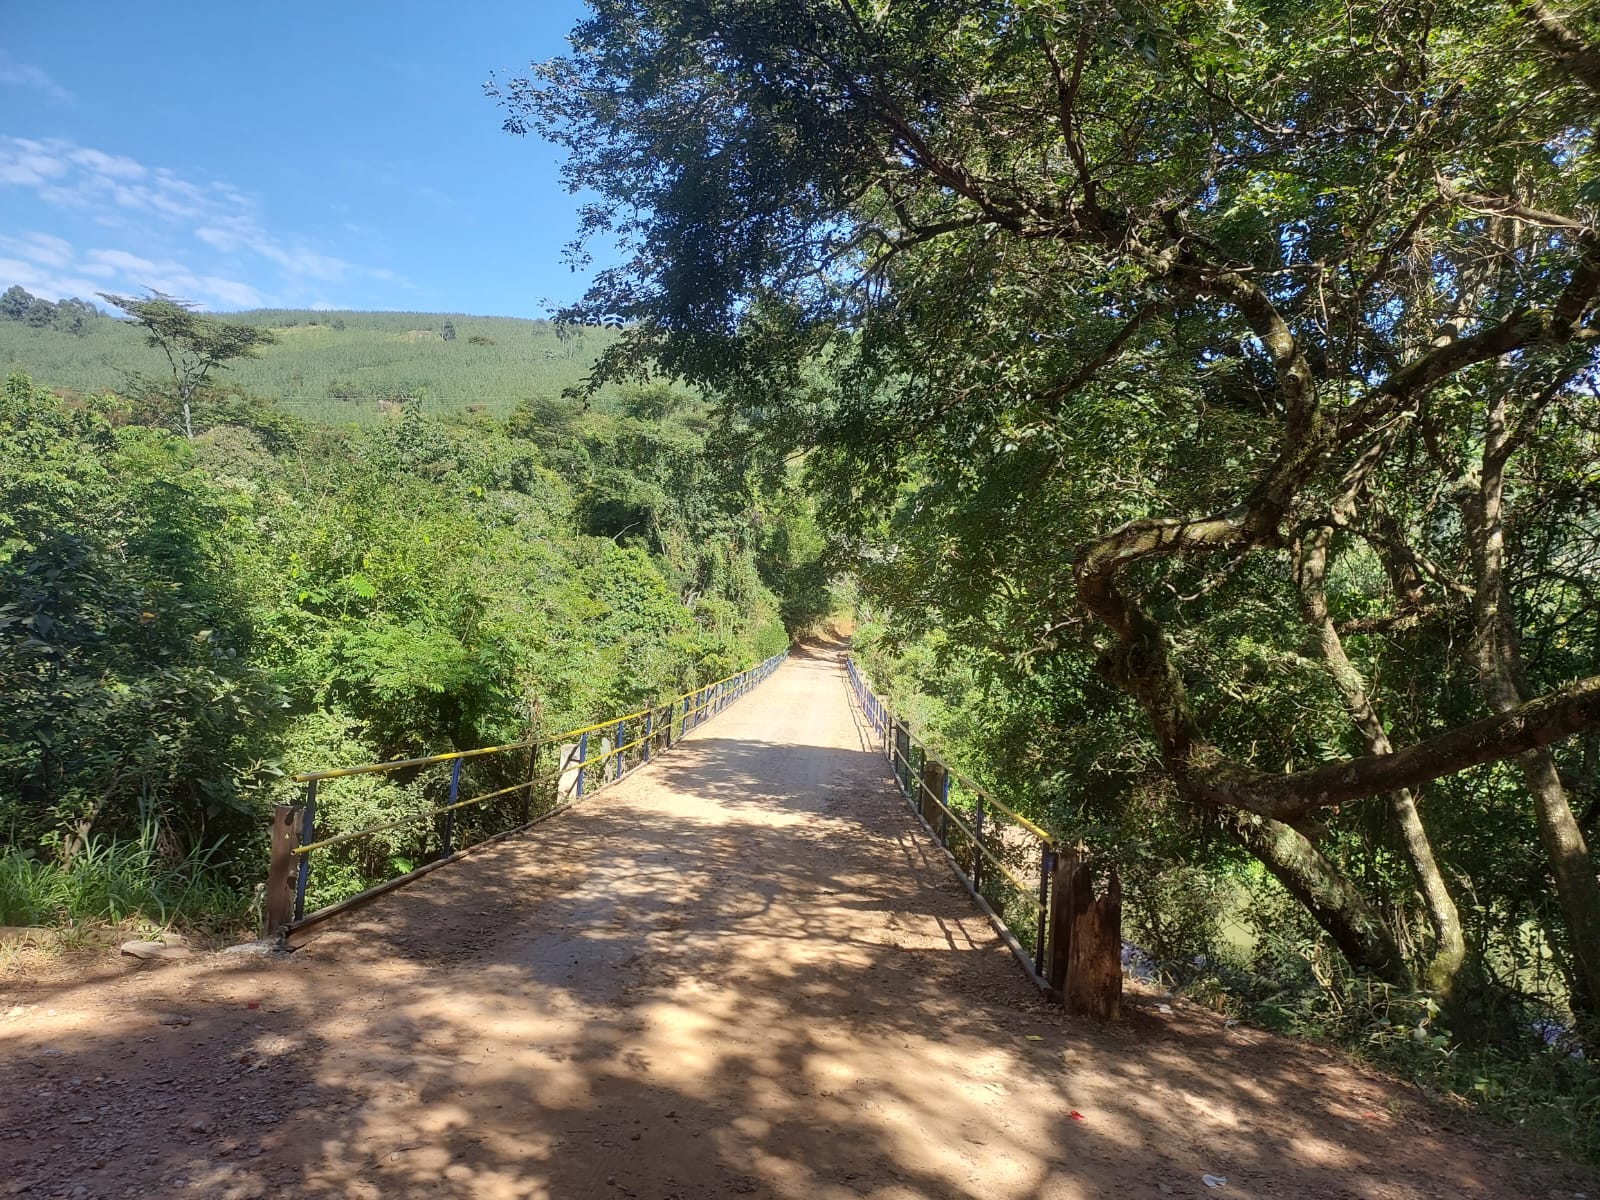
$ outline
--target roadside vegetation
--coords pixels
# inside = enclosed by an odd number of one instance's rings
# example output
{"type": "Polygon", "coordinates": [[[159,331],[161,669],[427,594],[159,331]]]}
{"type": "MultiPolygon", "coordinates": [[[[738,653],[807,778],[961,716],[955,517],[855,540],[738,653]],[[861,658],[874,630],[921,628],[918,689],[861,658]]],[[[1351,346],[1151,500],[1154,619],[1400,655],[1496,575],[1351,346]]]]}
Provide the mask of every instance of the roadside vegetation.
{"type": "MultiPolygon", "coordinates": [[[[625,388],[586,407],[558,398],[518,405],[501,421],[481,413],[434,417],[412,403],[367,426],[313,426],[265,401],[207,387],[195,395],[192,438],[159,387],[65,399],[16,374],[0,390],[0,768],[0,926],[139,917],[163,923],[249,925],[262,872],[271,803],[296,797],[291,772],[516,741],[636,708],[730,673],[785,647],[790,633],[832,603],[816,560],[822,544],[804,505],[733,468],[710,469],[699,453],[710,423],[700,401],[663,385],[625,388]]],[[[322,812],[331,834],[429,807],[433,779],[348,789],[322,812]]],[[[322,873],[331,897],[405,868],[419,851],[402,839],[322,873]]]]}

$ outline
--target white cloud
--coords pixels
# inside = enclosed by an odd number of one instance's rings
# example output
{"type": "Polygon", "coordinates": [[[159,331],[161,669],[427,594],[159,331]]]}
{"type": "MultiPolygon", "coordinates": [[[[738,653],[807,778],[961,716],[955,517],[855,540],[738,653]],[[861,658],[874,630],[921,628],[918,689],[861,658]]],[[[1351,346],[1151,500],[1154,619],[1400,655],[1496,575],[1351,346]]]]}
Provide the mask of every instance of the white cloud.
{"type": "Polygon", "coordinates": [[[75,258],[67,241],[41,234],[0,238],[0,247],[18,258],[62,270],[72,265],[74,278],[102,280],[104,286],[145,286],[199,301],[246,307],[268,303],[295,304],[325,297],[328,285],[359,280],[409,286],[402,277],[387,269],[369,268],[323,251],[302,237],[271,231],[258,202],[230,182],[200,179],[63,139],[33,139],[0,135],[0,186],[26,189],[67,222],[88,222],[104,231],[93,235],[101,245],[75,258]],[[257,280],[264,270],[278,282],[241,282],[238,275],[257,280]],[[124,248],[132,238],[141,253],[124,248]]]}
{"type": "Polygon", "coordinates": [[[337,281],[350,275],[356,268],[345,260],[317,252],[303,246],[284,246],[276,244],[259,226],[246,218],[229,222],[202,226],[193,231],[196,239],[223,252],[247,250],[277,264],[289,276],[325,281],[337,281]]]}
{"type": "Polygon", "coordinates": [[[33,232],[20,237],[0,236],[0,247],[22,258],[46,267],[61,268],[69,265],[73,257],[73,247],[64,239],[43,233],[33,232]]]}
{"type": "Polygon", "coordinates": [[[155,259],[117,248],[95,248],[79,253],[68,240],[37,231],[14,237],[0,235],[0,249],[8,255],[0,258],[0,289],[14,283],[43,298],[61,299],[71,295],[91,300],[97,292],[135,293],[148,288],[209,305],[245,308],[263,306],[268,300],[258,288],[237,279],[200,269],[173,258],[155,259]]]}
{"type": "Polygon", "coordinates": [[[66,174],[71,168],[44,143],[18,138],[0,140],[0,184],[39,187],[66,174]]]}
{"type": "Polygon", "coordinates": [[[104,211],[108,203],[143,216],[190,220],[207,213],[242,208],[250,203],[230,186],[193,182],[166,168],[151,168],[129,158],[77,145],[66,139],[33,139],[0,136],[0,183],[33,188],[45,202],[58,207],[104,211]]]}
{"type": "Polygon", "coordinates": [[[164,269],[154,261],[120,250],[92,249],[86,256],[86,269],[98,273],[114,274],[121,273],[140,273],[152,275],[164,269]]]}
{"type": "Polygon", "coordinates": [[[119,249],[90,249],[83,257],[80,269],[84,274],[127,281],[136,287],[188,299],[214,300],[231,307],[249,308],[262,306],[266,299],[257,289],[244,282],[216,275],[197,272],[180,262],[172,259],[154,260],[119,249]]]}
{"type": "Polygon", "coordinates": [[[134,160],[126,157],[110,155],[100,151],[88,148],[78,148],[69,155],[73,161],[107,177],[129,179],[140,179],[150,174],[149,170],[134,160]]]}
{"type": "Polygon", "coordinates": [[[75,98],[72,93],[60,85],[44,71],[36,66],[18,61],[4,50],[0,50],[0,85],[18,87],[40,92],[59,102],[72,102],[75,98]]]}
{"type": "MultiPolygon", "coordinates": [[[[242,282],[207,275],[199,278],[196,286],[192,289],[193,293],[213,296],[230,306],[238,308],[255,308],[265,306],[265,297],[253,287],[242,282]]],[[[181,282],[176,285],[181,290],[185,285],[181,282]]]]}
{"type": "Polygon", "coordinates": [[[59,274],[40,264],[18,258],[0,257],[0,278],[6,287],[16,284],[33,294],[45,299],[58,300],[75,297],[95,302],[94,293],[100,285],[81,277],[59,274]]]}

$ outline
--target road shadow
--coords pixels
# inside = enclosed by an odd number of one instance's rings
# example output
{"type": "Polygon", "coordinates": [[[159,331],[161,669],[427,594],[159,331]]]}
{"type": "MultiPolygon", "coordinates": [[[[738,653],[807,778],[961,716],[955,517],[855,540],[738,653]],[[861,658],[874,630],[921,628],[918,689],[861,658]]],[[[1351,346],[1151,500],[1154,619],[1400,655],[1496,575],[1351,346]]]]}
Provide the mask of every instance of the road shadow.
{"type": "MultiPolygon", "coordinates": [[[[30,1195],[296,1197],[846,1197],[1349,1196],[1535,1196],[1594,1189],[1594,1176],[1566,1163],[1520,1159],[1498,1131],[1452,1118],[1320,1049],[1231,1028],[1201,1011],[1145,1012],[1110,1030],[1080,1026],[1040,1000],[889,783],[882,759],[868,749],[741,735],[731,711],[651,768],[648,785],[629,782],[548,823],[386,897],[282,962],[210,962],[189,988],[152,973],[136,1004],[69,1027],[2,1028],[9,1049],[0,1070],[0,1176],[30,1195]],[[1227,1176],[1226,1193],[1206,1188],[1201,1175],[1227,1176]]],[[[837,647],[797,651],[807,670],[836,670],[837,647]]]]}

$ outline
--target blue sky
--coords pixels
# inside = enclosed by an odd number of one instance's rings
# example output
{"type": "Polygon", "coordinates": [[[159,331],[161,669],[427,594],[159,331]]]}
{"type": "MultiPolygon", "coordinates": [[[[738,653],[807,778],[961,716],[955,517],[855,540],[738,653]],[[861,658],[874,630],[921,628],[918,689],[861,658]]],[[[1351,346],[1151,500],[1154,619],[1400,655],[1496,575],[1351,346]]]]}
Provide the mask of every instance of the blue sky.
{"type": "Polygon", "coordinates": [[[82,0],[70,5],[11,5],[0,33],[0,290],[15,282],[50,298],[153,287],[218,310],[268,306],[403,309],[536,317],[580,294],[587,278],[564,263],[561,251],[576,229],[578,199],[561,188],[555,147],[501,133],[497,108],[481,94],[485,79],[566,50],[564,36],[584,11],[577,1],[468,4],[325,0],[321,4],[245,5],[168,0],[155,4],[82,0]]]}

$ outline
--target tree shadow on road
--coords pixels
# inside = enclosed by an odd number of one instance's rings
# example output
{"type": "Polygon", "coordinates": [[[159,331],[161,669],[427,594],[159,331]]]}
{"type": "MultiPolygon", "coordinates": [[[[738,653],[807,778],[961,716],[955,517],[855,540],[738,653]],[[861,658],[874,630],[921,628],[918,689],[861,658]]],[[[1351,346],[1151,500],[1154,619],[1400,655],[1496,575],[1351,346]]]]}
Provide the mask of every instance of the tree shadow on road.
{"type": "Polygon", "coordinates": [[[1117,1030],[1086,1029],[1040,1000],[866,751],[738,739],[710,729],[653,768],[652,785],[611,794],[389,896],[277,965],[214,963],[176,1003],[188,1024],[163,1025],[156,994],[91,1026],[18,1037],[0,1076],[4,1155],[35,1194],[250,1196],[627,1197],[913,1197],[1538,1195],[1593,1186],[1592,1176],[1568,1165],[1517,1161],[1502,1138],[1475,1122],[1457,1134],[1440,1114],[1318,1049],[1226,1027],[1205,1013],[1141,1014],[1117,1030]],[[1204,1187],[1202,1173],[1229,1178],[1225,1194],[1204,1187]]]}

